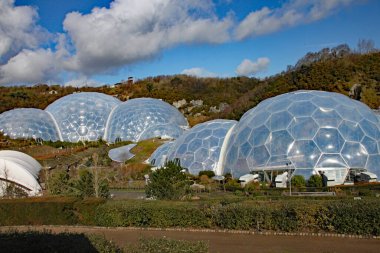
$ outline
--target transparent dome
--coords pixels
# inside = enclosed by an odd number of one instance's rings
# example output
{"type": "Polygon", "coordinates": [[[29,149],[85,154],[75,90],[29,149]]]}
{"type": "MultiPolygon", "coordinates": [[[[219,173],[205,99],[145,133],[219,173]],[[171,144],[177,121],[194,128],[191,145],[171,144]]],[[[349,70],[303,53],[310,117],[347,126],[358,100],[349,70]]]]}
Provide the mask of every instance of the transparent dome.
{"type": "Polygon", "coordinates": [[[119,105],[112,113],[109,120],[107,131],[104,138],[109,142],[115,142],[116,140],[129,141],[138,141],[154,137],[163,137],[176,138],[182,134],[182,129],[188,126],[187,120],[185,118],[176,108],[158,99],[146,98],[135,98],[127,101],[119,105]]]}
{"type": "Polygon", "coordinates": [[[26,108],[21,108],[19,109],[14,109],[0,114],[0,131],[5,135],[11,138],[16,139],[21,138],[25,139],[29,138],[55,141],[60,140],[59,136],[59,132],[53,119],[50,114],[43,110],[38,109],[26,108]]]}
{"type": "Polygon", "coordinates": [[[229,172],[235,177],[239,177],[252,171],[281,170],[294,169],[294,173],[303,175],[307,178],[312,174],[323,171],[338,184],[343,183],[350,169],[363,169],[375,173],[380,178],[380,122],[377,116],[364,104],[337,93],[317,91],[296,91],[271,98],[262,102],[256,107],[246,112],[233,130],[228,145],[225,162],[225,173],[229,172]]]}
{"type": "Polygon", "coordinates": [[[168,154],[171,148],[174,144],[174,142],[167,142],[158,147],[152,154],[148,160],[151,165],[156,167],[160,167],[164,166],[167,159],[168,154]]]}
{"type": "Polygon", "coordinates": [[[115,107],[122,102],[111,96],[100,93],[92,92],[84,92],[80,93],[76,93],[60,98],[48,106],[45,110],[53,115],[57,123],[64,141],[76,142],[81,141],[95,141],[103,137],[107,120],[109,115],[114,107],[115,107]]]}
{"type": "Polygon", "coordinates": [[[221,174],[221,168],[217,165],[221,165],[219,162],[221,151],[227,132],[238,122],[231,120],[214,120],[198,124],[178,138],[170,149],[168,156],[168,160],[173,160],[177,158],[180,160],[181,166],[188,169],[190,174],[198,175],[200,171],[211,170],[215,172],[215,174],[221,174]]]}
{"type": "Polygon", "coordinates": [[[129,160],[135,156],[135,154],[131,153],[130,150],[134,148],[137,145],[135,144],[129,144],[127,145],[109,150],[108,155],[111,160],[122,163],[128,160],[129,160]]]}

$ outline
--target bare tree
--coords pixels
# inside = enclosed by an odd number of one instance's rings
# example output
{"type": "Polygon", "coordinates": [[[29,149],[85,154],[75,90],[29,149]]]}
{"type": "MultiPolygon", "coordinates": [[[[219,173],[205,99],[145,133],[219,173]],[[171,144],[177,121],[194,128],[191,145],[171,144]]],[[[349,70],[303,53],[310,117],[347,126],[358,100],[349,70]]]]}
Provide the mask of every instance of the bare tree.
{"type": "Polygon", "coordinates": [[[94,183],[95,197],[98,198],[99,198],[100,194],[99,195],[100,183],[99,177],[98,164],[98,155],[97,153],[93,153],[92,157],[93,159],[93,167],[94,183]]]}
{"type": "Polygon", "coordinates": [[[368,40],[364,39],[359,39],[357,46],[357,50],[359,54],[365,54],[370,53],[376,51],[374,43],[374,41],[369,39],[368,40]]]}

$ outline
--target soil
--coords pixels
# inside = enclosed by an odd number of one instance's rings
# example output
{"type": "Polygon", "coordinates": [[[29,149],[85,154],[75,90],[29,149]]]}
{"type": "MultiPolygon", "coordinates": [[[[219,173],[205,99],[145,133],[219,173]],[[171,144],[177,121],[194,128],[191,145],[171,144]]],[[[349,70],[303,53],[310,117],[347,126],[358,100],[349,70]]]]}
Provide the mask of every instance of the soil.
{"type": "MultiPolygon", "coordinates": [[[[29,230],[40,230],[38,231],[49,230],[55,233],[64,232],[83,233],[102,234],[108,239],[113,241],[119,246],[124,247],[131,244],[135,244],[140,237],[165,237],[174,239],[202,241],[208,241],[210,252],[239,252],[243,253],[247,252],[280,253],[303,253],[307,252],[314,253],[335,253],[360,252],[362,253],[379,252],[380,244],[380,239],[349,238],[335,237],[303,236],[299,235],[295,236],[277,235],[259,235],[235,233],[231,232],[193,231],[174,231],[148,230],[124,228],[81,227],[63,226],[20,226],[11,228],[22,231],[29,230]]],[[[10,227],[4,227],[0,227],[0,231],[8,231],[10,227]]]]}

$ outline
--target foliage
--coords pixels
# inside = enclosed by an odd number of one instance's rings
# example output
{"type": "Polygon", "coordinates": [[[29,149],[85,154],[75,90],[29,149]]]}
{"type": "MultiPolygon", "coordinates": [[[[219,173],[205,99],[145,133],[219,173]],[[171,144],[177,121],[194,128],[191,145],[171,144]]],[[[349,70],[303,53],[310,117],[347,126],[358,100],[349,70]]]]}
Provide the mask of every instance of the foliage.
{"type": "Polygon", "coordinates": [[[322,177],[319,175],[312,175],[309,179],[307,183],[307,186],[310,187],[315,187],[319,188],[323,186],[322,181],[322,177]]]}
{"type": "Polygon", "coordinates": [[[65,171],[59,171],[55,173],[45,182],[47,183],[50,194],[55,195],[71,195],[72,189],[72,183],[70,180],[69,174],[65,171]]]}
{"type": "Polygon", "coordinates": [[[227,191],[231,191],[234,192],[238,190],[242,190],[241,184],[236,181],[238,180],[232,179],[231,179],[226,182],[228,183],[225,183],[225,188],[227,191]]]}
{"type": "Polygon", "coordinates": [[[85,197],[92,197],[95,195],[94,182],[94,177],[92,173],[88,170],[80,170],[79,173],[79,178],[75,183],[75,188],[77,191],[77,196],[84,198],[85,197]]]}
{"type": "Polygon", "coordinates": [[[127,252],[136,253],[153,253],[157,252],[164,253],[179,253],[177,252],[186,253],[205,253],[209,252],[207,243],[202,241],[194,241],[176,240],[168,238],[162,237],[164,238],[146,238],[142,238],[141,237],[137,246],[133,247],[127,252]]]}
{"type": "Polygon", "coordinates": [[[295,200],[287,199],[282,201],[268,202],[259,201],[229,202],[230,201],[200,203],[172,202],[163,202],[159,201],[151,202],[109,202],[97,208],[95,217],[97,225],[104,226],[126,226],[149,227],[185,227],[254,230],[299,231],[318,232],[323,231],[341,233],[369,235],[380,235],[380,210],[379,199],[355,201],[351,199],[339,200],[295,200]]]}
{"type": "MultiPolygon", "coordinates": [[[[74,196],[83,198],[94,197],[95,195],[95,188],[94,177],[93,173],[86,169],[79,171],[79,179],[70,178],[70,174],[65,171],[59,171],[55,173],[47,180],[48,188],[49,192],[53,195],[70,196],[74,196]]],[[[109,189],[107,180],[103,179],[99,181],[99,197],[105,198],[109,198],[109,189]]]]}
{"type": "Polygon", "coordinates": [[[305,178],[301,175],[293,175],[291,179],[291,183],[292,187],[296,188],[301,189],[306,187],[306,182],[305,178]]]}
{"type": "Polygon", "coordinates": [[[271,77],[261,80],[254,78],[241,77],[225,78],[200,78],[183,75],[150,77],[137,81],[131,86],[127,82],[118,84],[113,87],[108,86],[98,87],[83,87],[79,88],[42,85],[27,87],[18,86],[12,87],[0,87],[0,113],[15,108],[38,108],[43,109],[54,101],[61,97],[78,91],[83,92],[94,91],[116,96],[123,101],[128,98],[149,97],[158,98],[170,103],[184,99],[188,101],[200,99],[204,101],[204,107],[200,110],[201,116],[196,116],[192,111],[184,111],[189,121],[193,124],[217,118],[239,119],[243,113],[265,99],[294,90],[308,89],[338,92],[347,95],[349,90],[354,84],[359,83],[363,88],[362,101],[372,108],[380,107],[380,53],[373,48],[373,42],[366,40],[361,40],[358,44],[357,54],[345,44],[332,48],[325,48],[317,52],[310,52],[300,59],[295,66],[289,66],[287,70],[271,77]],[[219,108],[221,103],[229,104],[219,112],[211,113],[210,108],[214,106],[219,108]],[[59,94],[48,94],[52,90],[56,90],[59,94]]]}
{"type": "Polygon", "coordinates": [[[211,178],[215,176],[215,175],[214,171],[210,170],[206,170],[204,171],[200,171],[198,175],[200,177],[203,175],[205,175],[209,177],[207,178],[211,178]]]}
{"type": "Polygon", "coordinates": [[[326,232],[380,236],[380,202],[378,198],[355,200],[351,197],[342,199],[310,199],[288,198],[269,201],[255,200],[234,201],[230,200],[190,202],[178,201],[139,201],[135,200],[121,201],[81,200],[60,197],[62,198],[45,199],[37,198],[0,200],[0,226],[21,225],[41,225],[58,224],[72,225],[77,224],[113,227],[113,226],[152,227],[215,228],[224,229],[285,231],[302,232],[326,232]]]}
{"type": "Polygon", "coordinates": [[[3,189],[3,197],[6,198],[20,198],[27,197],[28,195],[28,194],[25,189],[24,189],[20,186],[15,184],[15,183],[10,182],[0,182],[0,186],[5,186],[3,187],[6,189],[3,189]],[[2,183],[4,184],[2,185],[1,183],[2,183]]]}
{"type": "Polygon", "coordinates": [[[179,160],[175,161],[169,161],[161,168],[151,173],[149,178],[149,182],[145,189],[147,197],[153,197],[159,199],[180,199],[185,196],[188,191],[189,193],[189,181],[186,174],[183,172],[184,168],[180,166],[179,160]]]}

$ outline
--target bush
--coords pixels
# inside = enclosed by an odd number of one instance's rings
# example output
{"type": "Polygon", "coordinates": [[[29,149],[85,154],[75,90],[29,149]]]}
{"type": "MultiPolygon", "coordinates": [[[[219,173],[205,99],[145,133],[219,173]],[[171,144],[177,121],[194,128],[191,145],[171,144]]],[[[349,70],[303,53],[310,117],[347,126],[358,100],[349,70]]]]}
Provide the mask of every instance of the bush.
{"type": "Polygon", "coordinates": [[[292,187],[297,188],[299,190],[303,189],[304,187],[305,189],[306,183],[306,182],[303,176],[301,175],[293,175],[291,179],[291,183],[292,187]]]}
{"type": "Polygon", "coordinates": [[[322,181],[322,177],[319,175],[312,175],[309,179],[307,183],[308,188],[309,187],[312,187],[321,188],[323,185],[322,181]]]}
{"type": "Polygon", "coordinates": [[[190,182],[187,178],[187,175],[183,172],[184,168],[181,167],[179,161],[168,161],[165,166],[151,173],[149,178],[149,182],[145,189],[147,197],[153,197],[159,199],[167,199],[171,200],[183,198],[189,191],[190,182]]]}
{"type": "Polygon", "coordinates": [[[135,247],[131,247],[128,252],[135,253],[153,253],[157,252],[164,253],[175,253],[179,252],[184,253],[205,253],[209,252],[207,243],[202,241],[193,241],[177,240],[166,238],[141,238],[138,245],[135,247]]]}
{"type": "Polygon", "coordinates": [[[204,175],[208,176],[208,178],[211,178],[215,176],[215,173],[214,172],[209,170],[204,170],[206,171],[200,171],[198,175],[200,178],[203,174],[204,175]]]}

